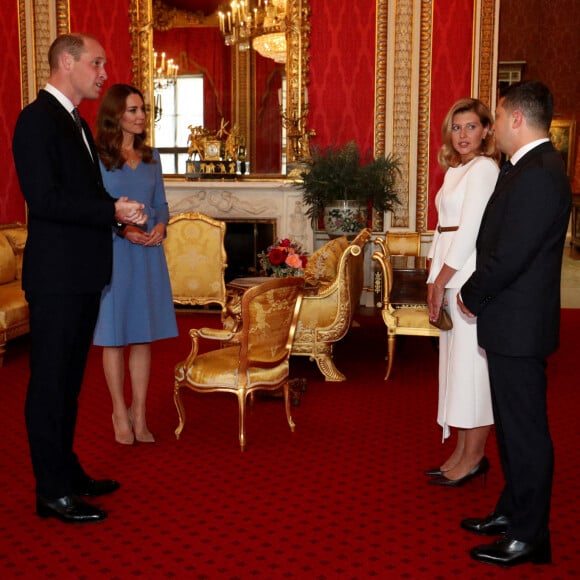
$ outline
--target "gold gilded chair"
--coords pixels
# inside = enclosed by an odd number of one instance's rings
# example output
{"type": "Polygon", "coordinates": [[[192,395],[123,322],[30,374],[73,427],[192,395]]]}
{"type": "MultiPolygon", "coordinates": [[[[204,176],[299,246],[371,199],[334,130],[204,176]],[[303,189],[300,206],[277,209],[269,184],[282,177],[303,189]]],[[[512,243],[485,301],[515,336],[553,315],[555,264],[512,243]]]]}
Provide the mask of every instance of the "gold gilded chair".
{"type": "MultiPolygon", "coordinates": [[[[395,351],[395,343],[397,335],[403,335],[439,337],[439,329],[429,324],[428,307],[424,304],[407,304],[394,306],[390,301],[390,296],[393,283],[393,274],[392,267],[389,257],[382,250],[374,251],[372,258],[379,264],[382,274],[383,284],[382,317],[387,328],[388,360],[385,381],[389,378],[393,366],[395,351]]],[[[381,246],[379,241],[375,240],[376,245],[381,246]]]]}
{"type": "Polygon", "coordinates": [[[394,255],[419,256],[421,249],[421,232],[395,232],[387,231],[385,236],[384,245],[382,245],[383,239],[378,237],[377,241],[381,247],[385,255],[394,255]]]}
{"type": "Polygon", "coordinates": [[[225,222],[216,220],[202,214],[190,212],[177,215],[169,220],[166,238],[163,242],[170,276],[174,303],[182,305],[196,305],[219,304],[222,309],[222,318],[225,312],[226,294],[224,275],[227,264],[227,258],[224,243],[226,228],[225,222]]]}
{"type": "Polygon", "coordinates": [[[201,393],[222,392],[236,394],[239,406],[239,438],[241,450],[245,448],[245,414],[247,397],[259,390],[273,391],[283,388],[286,417],[291,430],[295,427],[290,410],[289,379],[289,358],[304,286],[304,278],[287,277],[269,280],[246,291],[242,297],[241,309],[242,323],[241,330],[236,333],[226,330],[205,328],[189,330],[192,341],[191,351],[186,360],[175,366],[174,400],[179,417],[179,424],[175,432],[178,440],[185,424],[185,413],[180,390],[184,386],[201,393]],[[200,337],[219,341],[225,347],[198,355],[200,337]]]}
{"type": "Polygon", "coordinates": [[[310,256],[305,273],[307,284],[313,285],[315,290],[306,292],[302,304],[292,350],[292,355],[309,357],[316,362],[326,381],[343,381],[347,378],[336,368],[333,358],[333,344],[345,336],[351,325],[353,317],[359,302],[363,286],[364,249],[371,236],[370,229],[363,229],[350,244],[345,238],[337,238],[330,241],[310,256]]]}

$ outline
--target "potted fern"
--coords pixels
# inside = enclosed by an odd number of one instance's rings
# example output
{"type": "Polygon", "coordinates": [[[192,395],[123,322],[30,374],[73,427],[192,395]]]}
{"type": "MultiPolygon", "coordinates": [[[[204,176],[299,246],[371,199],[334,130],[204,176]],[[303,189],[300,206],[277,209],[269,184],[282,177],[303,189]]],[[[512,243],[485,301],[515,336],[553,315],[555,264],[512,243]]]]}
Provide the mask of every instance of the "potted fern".
{"type": "Polygon", "coordinates": [[[390,153],[387,157],[373,158],[368,154],[363,160],[358,146],[353,140],[342,146],[331,145],[325,149],[314,148],[309,168],[301,173],[302,180],[298,185],[302,190],[303,202],[307,208],[306,214],[315,221],[323,215],[325,228],[330,237],[336,237],[341,235],[354,236],[368,224],[368,208],[372,207],[373,211],[380,212],[390,211],[399,202],[395,187],[396,176],[400,174],[399,163],[390,153]]]}

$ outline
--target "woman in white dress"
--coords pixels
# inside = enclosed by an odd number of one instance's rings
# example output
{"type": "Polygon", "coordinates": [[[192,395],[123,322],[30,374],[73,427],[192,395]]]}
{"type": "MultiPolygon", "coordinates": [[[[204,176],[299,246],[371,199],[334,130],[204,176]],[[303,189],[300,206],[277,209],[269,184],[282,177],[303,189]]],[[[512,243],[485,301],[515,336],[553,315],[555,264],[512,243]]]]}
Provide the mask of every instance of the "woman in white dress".
{"type": "Polygon", "coordinates": [[[437,423],[443,428],[443,441],[450,436],[450,426],[458,430],[455,450],[440,466],[426,471],[426,475],[435,476],[428,481],[433,484],[457,487],[479,475],[486,475],[490,465],[485,455],[485,446],[493,419],[488,370],[485,352],[478,346],[476,319],[465,317],[458,308],[456,297],[461,287],[475,269],[476,257],[475,245],[483,213],[497,181],[499,153],[495,146],[492,131],[493,120],[489,109],[477,99],[461,99],[452,106],[443,123],[443,145],[438,155],[438,161],[446,171],[443,184],[437,195],[438,224],[429,254],[430,270],[427,282],[430,320],[437,319],[441,307],[448,309],[454,326],[450,331],[441,331],[439,361],[439,394],[437,423]]]}

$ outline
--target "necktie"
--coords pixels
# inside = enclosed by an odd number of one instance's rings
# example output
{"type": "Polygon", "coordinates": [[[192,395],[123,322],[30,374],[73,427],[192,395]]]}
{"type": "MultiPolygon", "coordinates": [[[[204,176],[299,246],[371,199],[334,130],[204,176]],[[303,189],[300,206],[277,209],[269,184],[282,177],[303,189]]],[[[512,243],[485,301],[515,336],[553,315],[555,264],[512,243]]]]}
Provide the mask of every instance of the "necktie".
{"type": "Polygon", "coordinates": [[[510,171],[513,167],[512,163],[510,161],[506,161],[501,167],[498,179],[500,179],[510,171]]]}
{"type": "Polygon", "coordinates": [[[72,115],[76,125],[78,129],[82,136],[83,130],[80,115],[77,108],[75,107],[72,111],[72,115]]]}

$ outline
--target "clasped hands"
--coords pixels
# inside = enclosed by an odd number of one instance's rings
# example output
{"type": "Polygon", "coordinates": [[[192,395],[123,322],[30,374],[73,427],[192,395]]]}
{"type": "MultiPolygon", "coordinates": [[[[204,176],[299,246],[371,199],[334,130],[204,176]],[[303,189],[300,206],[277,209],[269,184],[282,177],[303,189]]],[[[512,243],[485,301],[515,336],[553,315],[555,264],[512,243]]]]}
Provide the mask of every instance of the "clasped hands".
{"type": "Polygon", "coordinates": [[[126,197],[120,197],[115,204],[115,220],[128,225],[123,232],[123,237],[132,243],[145,246],[157,246],[162,243],[165,233],[165,226],[161,223],[155,225],[150,232],[144,231],[140,226],[144,225],[147,221],[147,215],[143,212],[144,206],[142,203],[131,201],[126,197]]]}

